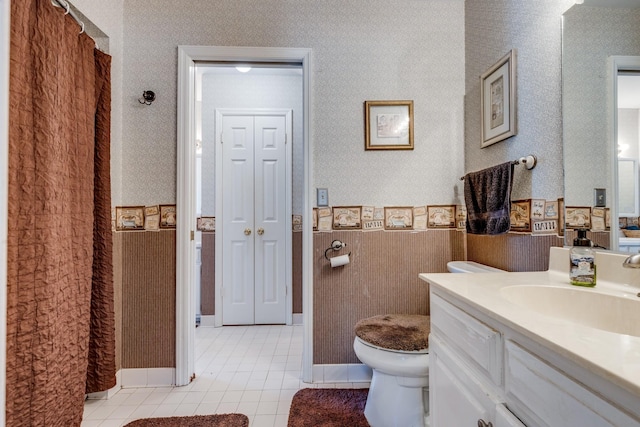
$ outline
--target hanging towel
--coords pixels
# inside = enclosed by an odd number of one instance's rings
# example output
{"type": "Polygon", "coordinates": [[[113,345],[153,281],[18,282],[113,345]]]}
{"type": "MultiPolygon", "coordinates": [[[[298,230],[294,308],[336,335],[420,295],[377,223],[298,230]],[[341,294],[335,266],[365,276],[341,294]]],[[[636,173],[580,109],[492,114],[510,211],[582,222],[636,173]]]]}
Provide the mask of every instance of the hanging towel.
{"type": "Polygon", "coordinates": [[[481,171],[468,173],[464,179],[464,195],[468,218],[466,224],[467,232],[473,234],[482,234],[495,235],[508,232],[510,227],[510,215],[511,193],[513,174],[513,162],[507,162],[481,171]]]}

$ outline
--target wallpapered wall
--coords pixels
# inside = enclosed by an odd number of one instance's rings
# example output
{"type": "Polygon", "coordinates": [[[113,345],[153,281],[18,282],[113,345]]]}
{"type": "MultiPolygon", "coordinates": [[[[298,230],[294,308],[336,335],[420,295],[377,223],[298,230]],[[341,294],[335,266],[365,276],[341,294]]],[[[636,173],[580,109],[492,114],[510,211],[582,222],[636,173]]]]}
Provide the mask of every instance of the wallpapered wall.
{"type": "Polygon", "coordinates": [[[176,80],[177,45],[208,45],[301,47],[313,49],[313,104],[316,112],[312,122],[315,143],[314,162],[314,187],[329,187],[330,204],[414,205],[459,203],[453,192],[463,171],[464,20],[462,0],[337,1],[283,1],[269,0],[257,2],[225,0],[212,3],[205,0],[190,1],[187,7],[176,7],[175,2],[167,0],[125,1],[124,28],[125,37],[123,114],[127,118],[123,131],[123,204],[147,205],[176,202],[176,80]],[[363,100],[413,99],[415,111],[415,151],[364,152],[363,100]],[[152,106],[140,106],[136,100],[143,89],[153,89],[158,97],[152,106]]]}
{"type": "MultiPolygon", "coordinates": [[[[112,205],[121,205],[123,175],[122,170],[122,148],[123,142],[122,137],[123,119],[122,110],[123,58],[124,41],[123,26],[124,0],[114,0],[106,2],[91,0],[72,0],[72,4],[96,27],[103,33],[108,36],[108,49],[105,49],[104,40],[99,40],[98,47],[112,56],[111,75],[112,93],[111,134],[111,168],[112,190],[112,205]]],[[[143,93],[141,90],[138,97],[143,93]]]]}
{"type": "Polygon", "coordinates": [[[564,24],[564,37],[565,46],[563,62],[564,83],[566,87],[563,112],[566,135],[565,155],[567,162],[565,174],[566,195],[565,200],[567,205],[580,206],[590,206],[593,202],[593,188],[608,188],[608,177],[611,172],[611,149],[606,142],[608,138],[607,111],[608,94],[606,89],[607,71],[607,58],[611,55],[640,55],[640,32],[638,28],[640,21],[640,10],[598,8],[581,5],[574,7],[567,12],[564,24]]]}
{"type": "Polygon", "coordinates": [[[521,166],[516,168],[514,182],[513,199],[536,198],[552,200],[563,196],[563,186],[561,86],[561,15],[573,4],[574,0],[541,0],[537,1],[486,0],[465,2],[465,64],[466,70],[465,127],[465,171],[475,171],[531,154],[537,155],[539,165],[530,172],[521,166]],[[517,48],[517,109],[518,133],[515,137],[481,149],[480,102],[480,76],[508,52],[517,48]]]}

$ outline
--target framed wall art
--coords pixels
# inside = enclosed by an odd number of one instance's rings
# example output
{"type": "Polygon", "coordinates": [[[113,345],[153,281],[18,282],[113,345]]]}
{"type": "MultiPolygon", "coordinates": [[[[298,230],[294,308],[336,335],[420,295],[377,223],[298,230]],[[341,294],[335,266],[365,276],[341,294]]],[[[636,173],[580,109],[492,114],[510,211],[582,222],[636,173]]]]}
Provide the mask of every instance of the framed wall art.
{"type": "Polygon", "coordinates": [[[413,207],[385,207],[384,210],[385,217],[384,226],[386,230],[413,230],[413,207]]]}
{"type": "Polygon", "coordinates": [[[348,229],[361,229],[362,227],[361,215],[362,211],[362,206],[351,206],[349,207],[333,207],[333,230],[348,229]]]}
{"type": "Polygon", "coordinates": [[[456,228],[456,207],[453,205],[437,205],[435,206],[428,206],[428,228],[456,228]]]}
{"type": "Polygon", "coordinates": [[[511,201],[510,222],[511,222],[510,231],[519,232],[531,232],[532,228],[531,223],[531,199],[524,200],[511,201]]]}
{"type": "Polygon", "coordinates": [[[567,206],[565,209],[565,227],[568,229],[577,229],[582,228],[591,229],[591,207],[573,207],[567,206]]]}
{"type": "Polygon", "coordinates": [[[120,231],[135,230],[144,230],[144,206],[119,206],[115,208],[116,222],[116,230],[120,231]]]}
{"type": "Polygon", "coordinates": [[[176,211],[176,205],[160,205],[160,229],[175,229],[176,227],[177,216],[176,211]]]}
{"type": "Polygon", "coordinates": [[[481,148],[487,147],[517,134],[517,127],[516,112],[517,108],[516,87],[516,49],[513,49],[502,58],[481,76],[481,144],[481,148]]]}
{"type": "Polygon", "coordinates": [[[413,150],[414,146],[413,129],[413,100],[401,100],[399,101],[365,101],[364,105],[365,109],[365,150],[413,150]]]}

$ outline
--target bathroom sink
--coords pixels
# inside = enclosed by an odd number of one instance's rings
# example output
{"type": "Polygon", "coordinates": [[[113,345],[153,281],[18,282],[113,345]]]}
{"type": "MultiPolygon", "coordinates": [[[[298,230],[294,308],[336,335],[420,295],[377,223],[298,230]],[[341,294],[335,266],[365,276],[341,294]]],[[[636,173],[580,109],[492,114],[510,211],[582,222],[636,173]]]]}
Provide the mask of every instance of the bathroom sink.
{"type": "Polygon", "coordinates": [[[500,290],[502,297],[516,305],[523,307],[547,316],[563,319],[578,324],[610,332],[640,337],[640,298],[635,295],[622,293],[617,295],[602,293],[590,288],[571,288],[555,286],[537,285],[514,285],[505,287],[500,290]]]}

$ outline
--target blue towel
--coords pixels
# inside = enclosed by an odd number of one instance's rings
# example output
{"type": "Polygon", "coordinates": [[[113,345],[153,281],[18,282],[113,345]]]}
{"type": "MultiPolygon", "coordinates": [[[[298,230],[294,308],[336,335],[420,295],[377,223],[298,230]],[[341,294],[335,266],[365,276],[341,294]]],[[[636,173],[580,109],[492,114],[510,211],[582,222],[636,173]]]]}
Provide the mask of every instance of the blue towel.
{"type": "Polygon", "coordinates": [[[468,173],[464,179],[464,194],[468,217],[466,225],[467,232],[471,234],[480,234],[495,235],[508,232],[510,228],[510,216],[511,194],[513,175],[513,165],[510,161],[481,171],[468,173]]]}

